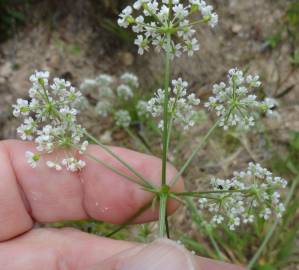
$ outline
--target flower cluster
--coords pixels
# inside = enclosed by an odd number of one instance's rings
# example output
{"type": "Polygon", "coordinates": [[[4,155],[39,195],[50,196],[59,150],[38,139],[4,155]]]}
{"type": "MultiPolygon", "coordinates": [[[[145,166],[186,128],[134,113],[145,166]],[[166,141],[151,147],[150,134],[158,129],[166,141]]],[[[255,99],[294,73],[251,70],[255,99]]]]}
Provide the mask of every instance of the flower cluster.
{"type": "Polygon", "coordinates": [[[251,93],[253,89],[261,86],[261,82],[259,80],[259,76],[245,75],[241,70],[235,69],[231,69],[228,73],[228,83],[221,82],[220,84],[214,84],[213,91],[214,96],[210,97],[207,103],[204,106],[211,110],[215,110],[217,115],[219,118],[219,125],[226,130],[230,127],[237,127],[241,129],[248,129],[255,125],[255,121],[258,116],[258,112],[265,112],[270,115],[274,106],[272,99],[266,99],[263,101],[258,101],[257,96],[251,93]]]}
{"type": "Polygon", "coordinates": [[[95,107],[96,113],[102,117],[107,117],[112,115],[115,120],[117,126],[126,128],[129,127],[132,121],[132,117],[129,111],[123,107],[128,107],[132,108],[132,103],[136,110],[139,117],[147,117],[148,113],[144,105],[145,101],[139,100],[137,104],[133,104],[136,100],[135,96],[139,86],[139,81],[137,76],[131,73],[125,73],[120,76],[119,80],[111,76],[106,74],[99,75],[96,79],[88,79],[84,81],[81,85],[80,89],[85,93],[93,96],[98,101],[95,107]]]}
{"type": "Polygon", "coordinates": [[[249,163],[247,170],[240,172],[235,172],[233,178],[224,180],[222,179],[212,179],[211,184],[214,191],[218,192],[216,196],[212,196],[208,198],[203,198],[199,199],[199,205],[200,209],[206,208],[213,215],[212,220],[212,224],[220,224],[224,222],[229,225],[229,229],[233,230],[242,223],[246,224],[254,222],[256,215],[267,221],[273,215],[280,219],[285,209],[284,204],[281,202],[279,190],[286,188],[288,182],[280,177],[273,176],[271,172],[264,168],[262,168],[260,164],[249,163]]]}
{"type": "MultiPolygon", "coordinates": [[[[168,108],[169,118],[174,124],[178,124],[186,130],[191,127],[195,124],[197,114],[193,107],[199,105],[200,101],[195,95],[194,93],[190,94],[189,95],[187,91],[188,83],[180,78],[177,80],[172,80],[172,88],[169,89],[169,93],[171,96],[169,99],[168,108]]],[[[163,115],[163,109],[165,97],[164,90],[158,89],[154,97],[148,101],[147,109],[151,113],[153,117],[159,117],[163,115]]],[[[159,124],[159,128],[163,128],[163,120],[161,120],[159,124]]]]}
{"type": "Polygon", "coordinates": [[[171,55],[179,57],[184,51],[190,56],[194,55],[194,51],[198,51],[200,46],[196,37],[193,26],[200,23],[208,23],[211,27],[215,27],[218,22],[218,15],[213,11],[213,7],[202,0],[189,0],[189,3],[185,6],[183,1],[177,0],[164,0],[160,1],[154,0],[138,0],[131,6],[127,6],[120,15],[117,23],[122,27],[126,28],[132,25],[132,30],[138,35],[134,43],[139,47],[138,51],[140,55],[149,50],[150,45],[154,46],[156,51],[159,52],[163,49],[167,50],[168,46],[167,37],[170,33],[172,37],[170,47],[171,45],[171,55]],[[201,19],[192,22],[188,19],[191,14],[200,12],[201,19]],[[141,10],[141,14],[137,17],[133,17],[133,10],[141,10]]]}
{"type": "Polygon", "coordinates": [[[49,72],[36,71],[30,78],[32,86],[29,92],[30,100],[17,99],[17,104],[13,105],[13,113],[15,117],[22,117],[23,123],[17,130],[22,140],[34,141],[36,144],[37,153],[28,152],[25,154],[30,165],[35,168],[42,157],[54,152],[56,149],[64,149],[65,156],[61,159],[56,158],[53,160],[48,159],[46,163],[49,167],[60,171],[64,167],[73,172],[81,169],[85,166],[85,162],[75,157],[75,148],[79,149],[80,155],[87,149],[88,142],[82,142],[84,130],[77,122],[78,107],[82,101],[81,93],[71,86],[71,83],[63,79],[55,78],[52,84],[49,84],[49,72]]]}

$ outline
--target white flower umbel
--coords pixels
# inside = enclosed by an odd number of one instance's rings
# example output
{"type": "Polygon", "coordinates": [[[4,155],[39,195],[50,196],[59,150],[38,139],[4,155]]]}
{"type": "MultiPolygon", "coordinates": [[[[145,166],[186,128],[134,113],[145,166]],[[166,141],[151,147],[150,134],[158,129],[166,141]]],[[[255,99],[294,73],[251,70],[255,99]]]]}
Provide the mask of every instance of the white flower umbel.
{"type": "Polygon", "coordinates": [[[95,108],[96,113],[101,116],[103,117],[107,117],[113,110],[113,106],[110,101],[106,100],[103,100],[98,102],[95,108]]]}
{"type": "MultiPolygon", "coordinates": [[[[171,96],[169,100],[168,107],[169,119],[172,119],[173,123],[182,126],[186,130],[195,125],[196,113],[195,107],[199,105],[200,101],[193,93],[188,95],[187,89],[188,83],[180,78],[177,80],[172,80],[172,88],[168,90],[171,96]]],[[[153,117],[161,117],[163,113],[164,97],[164,91],[160,88],[156,93],[154,97],[148,101],[147,109],[151,113],[153,117]]],[[[159,124],[159,128],[163,128],[163,121],[161,120],[159,124]]]]}
{"type": "Polygon", "coordinates": [[[128,100],[133,97],[133,92],[130,86],[122,84],[121,85],[117,87],[117,93],[118,97],[125,99],[123,100],[128,100]]]}
{"type": "Polygon", "coordinates": [[[52,153],[56,150],[63,149],[68,159],[72,158],[77,165],[72,167],[66,164],[63,160],[53,161],[48,157],[46,164],[49,168],[53,168],[57,170],[61,170],[63,166],[74,171],[84,168],[84,162],[74,157],[76,154],[75,148],[80,148],[83,142],[85,149],[87,143],[82,141],[84,129],[77,122],[77,116],[78,112],[77,108],[80,104],[82,98],[81,93],[71,86],[71,83],[63,79],[55,78],[50,86],[49,83],[49,73],[36,71],[30,78],[32,86],[29,92],[30,100],[24,100],[18,99],[16,105],[13,105],[14,110],[13,112],[14,116],[19,117],[23,119],[23,124],[17,130],[22,140],[35,141],[37,153],[26,152],[26,157],[30,165],[35,168],[42,157],[48,156],[48,154],[52,153]]]}
{"type": "Polygon", "coordinates": [[[255,121],[261,112],[270,112],[274,105],[268,101],[258,101],[257,96],[253,94],[253,89],[261,86],[261,82],[259,80],[259,76],[245,75],[241,70],[235,69],[231,69],[228,74],[228,83],[221,82],[220,84],[215,84],[213,88],[213,94],[205,105],[210,110],[214,110],[219,118],[219,125],[223,127],[225,130],[231,127],[235,127],[247,130],[255,125],[255,121]]]}
{"type": "Polygon", "coordinates": [[[149,117],[150,113],[148,111],[148,102],[147,102],[143,100],[139,100],[136,106],[138,116],[141,117],[145,117],[145,118],[149,117]]]}
{"type": "Polygon", "coordinates": [[[247,170],[240,172],[235,172],[233,177],[230,179],[212,179],[211,184],[214,191],[219,192],[208,198],[203,198],[199,199],[199,209],[208,209],[212,216],[212,223],[217,224],[224,222],[229,225],[229,229],[233,230],[243,222],[244,224],[251,223],[258,217],[260,217],[266,220],[273,216],[280,219],[285,209],[280,197],[280,190],[286,188],[288,182],[280,177],[273,176],[271,172],[264,168],[262,168],[260,164],[249,163],[247,170]]]}
{"type": "Polygon", "coordinates": [[[188,56],[192,56],[194,52],[199,50],[199,46],[198,41],[195,36],[195,31],[193,27],[200,23],[208,23],[212,28],[216,26],[218,22],[218,15],[213,11],[213,7],[202,0],[190,0],[186,5],[186,1],[177,0],[173,1],[163,0],[164,1],[150,0],[138,0],[131,6],[127,6],[119,16],[118,23],[121,27],[127,28],[131,26],[133,31],[137,34],[135,43],[139,48],[138,53],[142,54],[150,49],[150,45],[154,46],[155,50],[159,52],[163,49],[166,50],[166,37],[168,33],[172,35],[171,47],[172,55],[179,57],[183,52],[187,52],[188,56]],[[191,20],[190,17],[192,14],[197,15],[200,19],[191,20]],[[139,11],[137,15],[133,15],[134,9],[139,11]]]}
{"type": "Polygon", "coordinates": [[[126,72],[122,76],[121,74],[120,80],[121,78],[122,82],[132,87],[138,88],[139,86],[139,81],[138,77],[134,74],[126,72]]]}
{"type": "MultiPolygon", "coordinates": [[[[132,117],[128,111],[123,109],[132,106],[136,106],[137,115],[140,116],[147,117],[148,113],[146,109],[145,101],[137,101],[136,94],[138,91],[139,84],[139,80],[137,76],[132,73],[126,72],[119,77],[120,78],[113,77],[107,74],[103,74],[99,75],[96,79],[87,79],[81,84],[81,88],[85,93],[90,94],[98,101],[95,107],[96,113],[102,117],[112,116],[115,120],[118,127],[123,127],[127,128],[131,123],[132,117]]],[[[24,110],[26,110],[26,104],[22,104],[22,106],[25,106],[24,110]]]]}
{"type": "Polygon", "coordinates": [[[120,110],[115,113],[115,118],[116,124],[117,126],[126,128],[130,126],[131,122],[131,118],[129,112],[125,110],[120,110]]]}

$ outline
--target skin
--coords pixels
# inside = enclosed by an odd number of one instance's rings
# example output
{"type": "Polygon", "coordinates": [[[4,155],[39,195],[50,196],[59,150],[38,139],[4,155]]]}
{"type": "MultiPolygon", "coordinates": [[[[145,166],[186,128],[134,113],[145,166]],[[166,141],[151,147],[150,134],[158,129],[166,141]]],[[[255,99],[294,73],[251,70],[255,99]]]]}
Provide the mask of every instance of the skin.
{"type": "MultiPolygon", "coordinates": [[[[24,152],[28,151],[34,151],[34,144],[15,141],[1,141],[0,146],[0,239],[0,260],[1,270],[38,270],[42,269],[53,270],[84,270],[92,267],[127,249],[135,247],[139,244],[122,241],[118,241],[91,235],[72,229],[40,229],[34,228],[35,222],[45,223],[66,220],[95,219],[118,224],[125,222],[152,199],[152,195],[140,189],[136,184],[132,183],[92,160],[86,159],[87,166],[79,173],[70,173],[65,171],[57,172],[48,168],[41,162],[37,168],[33,169],[28,165],[24,152]]],[[[110,147],[116,154],[130,164],[147,179],[158,186],[161,172],[161,163],[159,159],[125,149],[110,147]]],[[[128,175],[132,175],[126,168],[99,148],[95,146],[90,146],[87,152],[112,165],[128,175]]],[[[198,262],[203,270],[240,270],[244,268],[221,263],[198,257],[198,262]]],[[[134,222],[139,223],[151,221],[157,219],[158,213],[157,209],[149,209],[134,222]]],[[[168,207],[169,214],[173,213],[178,206],[176,202],[170,201],[168,207]]],[[[169,165],[168,170],[168,179],[172,178],[177,171],[169,165]]],[[[182,191],[184,187],[181,179],[172,190],[182,191]]]]}

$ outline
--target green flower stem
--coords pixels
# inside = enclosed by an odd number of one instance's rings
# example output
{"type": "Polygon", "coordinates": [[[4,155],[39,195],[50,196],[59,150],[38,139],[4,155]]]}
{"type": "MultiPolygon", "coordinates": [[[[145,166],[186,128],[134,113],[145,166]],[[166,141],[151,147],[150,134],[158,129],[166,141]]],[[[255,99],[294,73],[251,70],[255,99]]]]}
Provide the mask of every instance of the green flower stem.
{"type": "Polygon", "coordinates": [[[177,174],[172,180],[170,184],[172,186],[174,186],[181,176],[191,163],[197,154],[202,148],[206,143],[209,138],[218,126],[219,125],[219,121],[217,121],[210,129],[201,142],[199,143],[190,156],[184,164],[180,170],[177,174]]]}
{"type": "Polygon", "coordinates": [[[173,122],[173,115],[170,115],[170,118],[168,128],[167,144],[167,149],[169,149],[171,136],[172,132],[173,122]]]}
{"type": "MultiPolygon", "coordinates": [[[[202,19],[200,20],[198,20],[191,23],[186,26],[188,27],[193,26],[197,24],[205,23],[206,21],[202,19]]],[[[180,29],[182,28],[177,28],[180,29]]]]}
{"type": "Polygon", "coordinates": [[[163,140],[163,146],[162,167],[162,185],[166,185],[166,176],[167,178],[166,171],[167,162],[168,146],[168,114],[169,92],[169,86],[170,82],[171,64],[170,65],[171,59],[171,35],[169,32],[167,35],[167,48],[165,64],[165,68],[164,89],[164,95],[163,116],[163,136],[162,134],[163,140]]]}
{"type": "MultiPolygon", "coordinates": [[[[268,243],[272,237],[274,233],[280,222],[280,219],[276,219],[275,223],[272,226],[265,237],[262,243],[256,252],[253,257],[248,264],[247,267],[249,270],[253,268],[267,246],[268,243]]],[[[285,207],[287,208],[288,205],[299,183],[299,175],[297,175],[293,182],[287,197],[285,201],[285,207]]]]}
{"type": "Polygon", "coordinates": [[[160,209],[159,214],[159,234],[160,238],[165,238],[166,234],[166,224],[167,212],[167,208],[168,194],[162,193],[160,193],[159,196],[159,205],[160,209]]]}
{"type": "Polygon", "coordinates": [[[161,187],[161,192],[159,195],[159,237],[164,238],[167,234],[167,227],[166,229],[167,221],[167,203],[169,196],[169,192],[163,192],[163,188],[168,188],[166,184],[167,174],[167,161],[169,141],[169,133],[168,126],[169,128],[168,117],[169,91],[170,78],[171,70],[171,33],[167,33],[167,46],[165,64],[164,92],[163,116],[163,132],[162,137],[163,145],[162,164],[161,187]]]}
{"type": "Polygon", "coordinates": [[[234,193],[247,193],[251,191],[250,189],[244,189],[242,190],[213,190],[209,191],[189,192],[182,192],[178,193],[174,192],[173,194],[176,196],[183,197],[205,197],[205,195],[214,194],[234,193]]]}
{"type": "Polygon", "coordinates": [[[131,172],[141,180],[145,186],[155,189],[155,187],[147,180],[135,170],[132,167],[132,166],[120,158],[119,159],[118,155],[113,152],[110,148],[103,144],[93,136],[86,131],[84,131],[84,134],[95,143],[103,149],[112,156],[123,165],[131,172]]]}

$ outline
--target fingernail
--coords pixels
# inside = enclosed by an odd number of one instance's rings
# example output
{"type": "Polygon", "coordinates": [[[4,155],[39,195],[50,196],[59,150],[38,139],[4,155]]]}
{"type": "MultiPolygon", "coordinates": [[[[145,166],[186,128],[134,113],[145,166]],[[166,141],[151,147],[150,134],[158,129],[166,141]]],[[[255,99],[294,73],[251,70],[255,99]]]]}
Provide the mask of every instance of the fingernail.
{"type": "Polygon", "coordinates": [[[123,265],[120,266],[119,270],[170,270],[199,270],[199,269],[195,262],[192,254],[184,247],[180,245],[173,241],[166,239],[160,239],[146,246],[142,249],[136,254],[123,262],[123,265]]]}
{"type": "Polygon", "coordinates": [[[160,239],[155,241],[150,244],[127,250],[116,256],[107,260],[100,265],[92,270],[200,270],[199,266],[195,261],[194,256],[183,246],[173,241],[166,239],[160,239]]]}

